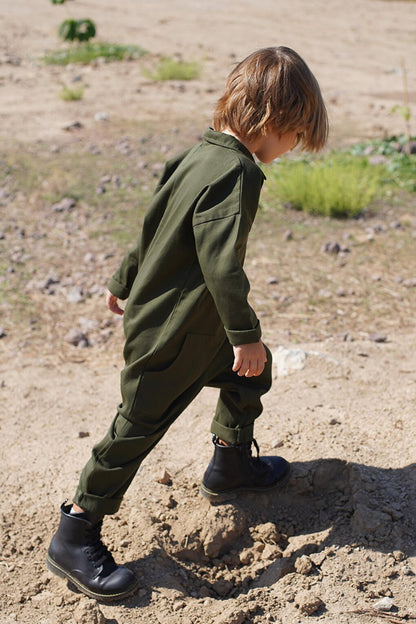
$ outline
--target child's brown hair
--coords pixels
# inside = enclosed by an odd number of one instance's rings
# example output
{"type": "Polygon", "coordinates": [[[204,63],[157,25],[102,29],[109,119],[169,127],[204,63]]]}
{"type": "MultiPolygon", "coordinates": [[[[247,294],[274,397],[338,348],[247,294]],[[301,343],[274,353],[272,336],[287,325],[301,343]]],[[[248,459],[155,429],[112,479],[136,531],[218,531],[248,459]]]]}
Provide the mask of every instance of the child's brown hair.
{"type": "Polygon", "coordinates": [[[235,67],[228,77],[225,90],[215,109],[213,119],[213,128],[218,131],[229,129],[241,138],[255,139],[271,129],[277,131],[280,135],[293,131],[299,130],[298,142],[303,150],[318,151],[324,146],[328,135],[328,121],[327,112],[317,80],[301,57],[292,49],[281,46],[261,49],[253,53],[235,67]]]}

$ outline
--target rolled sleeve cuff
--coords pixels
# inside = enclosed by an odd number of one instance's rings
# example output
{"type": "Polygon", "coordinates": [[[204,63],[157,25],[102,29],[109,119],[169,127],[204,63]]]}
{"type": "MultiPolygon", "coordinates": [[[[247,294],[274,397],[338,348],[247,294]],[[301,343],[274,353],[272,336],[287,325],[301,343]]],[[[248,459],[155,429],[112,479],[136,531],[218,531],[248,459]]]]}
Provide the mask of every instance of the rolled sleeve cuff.
{"type": "Polygon", "coordinates": [[[232,346],[238,346],[244,344],[255,343],[259,341],[261,337],[261,329],[259,321],[255,328],[247,330],[231,330],[225,329],[226,334],[229,341],[232,346]]]}
{"type": "Polygon", "coordinates": [[[124,286],[117,281],[114,277],[112,277],[109,282],[108,287],[108,289],[113,295],[122,300],[128,298],[129,294],[130,291],[124,286]]]}

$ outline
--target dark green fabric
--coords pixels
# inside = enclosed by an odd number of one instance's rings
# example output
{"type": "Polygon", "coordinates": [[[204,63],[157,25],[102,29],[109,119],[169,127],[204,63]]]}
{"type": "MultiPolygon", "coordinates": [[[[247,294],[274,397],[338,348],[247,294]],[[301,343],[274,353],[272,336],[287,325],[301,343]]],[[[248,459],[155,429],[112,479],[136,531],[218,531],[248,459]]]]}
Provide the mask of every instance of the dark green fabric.
{"type": "MultiPolygon", "coordinates": [[[[268,359],[262,375],[250,378],[240,377],[232,371],[233,351],[227,340],[223,341],[210,361],[204,360],[204,368],[198,358],[196,348],[205,346],[199,339],[208,337],[198,337],[195,342],[193,338],[186,341],[178,357],[168,369],[159,373],[145,373],[141,376],[136,398],[139,409],[135,410],[134,417],[127,418],[119,411],[104,439],[94,447],[91,458],[83,470],[74,500],[81,508],[97,514],[112,514],[117,512],[127,489],[144,459],[164,435],[170,426],[196,396],[204,386],[220,388],[220,395],[211,428],[214,434],[230,443],[250,442],[253,437],[253,421],[262,412],[261,396],[270,389],[271,381],[271,354],[267,351],[268,359]],[[194,362],[194,368],[183,371],[184,359],[194,362]]],[[[193,427],[189,422],[189,448],[192,448],[193,427]]]]}
{"type": "Polygon", "coordinates": [[[110,280],[109,290],[120,299],[128,298],[124,318],[128,357],[131,348],[137,354],[137,343],[144,359],[152,353],[155,347],[160,348],[177,332],[214,333],[225,330],[231,344],[235,345],[259,341],[261,333],[259,323],[247,301],[249,283],[243,269],[248,235],[255,216],[264,175],[244,146],[233,137],[208,129],[202,143],[167,163],[146,215],[142,232],[135,246],[125,257],[120,268],[110,280]]]}
{"type": "Polygon", "coordinates": [[[247,301],[249,283],[243,269],[247,240],[255,216],[264,175],[246,148],[236,138],[208,129],[201,143],[167,163],[146,215],[141,235],[110,281],[109,290],[120,299],[128,298],[124,314],[125,346],[124,350],[125,366],[121,375],[122,400],[113,423],[105,438],[96,447],[82,474],[75,502],[85,509],[99,513],[115,513],[123,495],[143,459],[205,384],[222,389],[211,431],[230,443],[252,440],[254,421],[262,411],[260,396],[269,389],[271,381],[271,354],[262,376],[250,378],[240,377],[232,371],[234,345],[257,342],[262,336],[259,321],[247,301]]]}

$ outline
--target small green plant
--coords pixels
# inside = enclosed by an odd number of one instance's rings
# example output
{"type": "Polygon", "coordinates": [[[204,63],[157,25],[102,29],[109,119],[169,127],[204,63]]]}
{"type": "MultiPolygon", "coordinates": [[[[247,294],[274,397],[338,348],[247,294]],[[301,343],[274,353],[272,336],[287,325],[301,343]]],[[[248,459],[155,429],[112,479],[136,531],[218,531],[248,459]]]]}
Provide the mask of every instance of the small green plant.
{"type": "MultiPolygon", "coordinates": [[[[96,36],[96,27],[93,21],[89,18],[81,19],[76,19],[68,18],[61,23],[58,31],[59,37],[65,41],[74,42],[74,41],[83,42],[88,41],[96,36]]],[[[52,4],[57,4],[61,5],[65,3],[66,0],[51,0],[52,4]]]]}
{"type": "Polygon", "coordinates": [[[137,59],[148,53],[138,46],[113,44],[104,42],[86,42],[67,49],[51,51],[42,58],[43,62],[47,64],[62,65],[66,65],[72,63],[88,64],[99,58],[104,59],[108,62],[125,60],[126,59],[137,59]]]}
{"type": "Polygon", "coordinates": [[[95,36],[96,32],[95,24],[89,19],[73,20],[75,19],[67,19],[59,26],[59,36],[65,41],[71,41],[69,42],[77,41],[81,42],[88,41],[95,36]]]}
{"type": "Polygon", "coordinates": [[[70,88],[64,84],[59,94],[60,99],[64,101],[77,101],[82,99],[84,92],[84,87],[70,88]]]}
{"type": "Polygon", "coordinates": [[[321,159],[309,160],[283,160],[273,165],[267,174],[269,191],[283,204],[288,204],[292,207],[312,214],[340,218],[359,216],[379,194],[385,170],[383,165],[371,165],[366,157],[361,157],[337,153],[327,155],[321,159]]]}
{"type": "Polygon", "coordinates": [[[151,79],[156,81],[179,80],[191,80],[199,78],[201,71],[200,65],[196,61],[189,62],[163,57],[157,66],[153,71],[149,70],[143,70],[144,74],[151,79]]]}

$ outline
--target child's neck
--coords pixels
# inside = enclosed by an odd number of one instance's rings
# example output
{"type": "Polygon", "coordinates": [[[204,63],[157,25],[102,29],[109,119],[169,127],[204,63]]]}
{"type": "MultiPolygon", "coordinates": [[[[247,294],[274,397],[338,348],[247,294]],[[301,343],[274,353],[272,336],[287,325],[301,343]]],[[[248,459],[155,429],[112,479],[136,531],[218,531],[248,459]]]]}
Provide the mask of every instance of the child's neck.
{"type": "Polygon", "coordinates": [[[242,143],[250,152],[252,154],[254,154],[258,147],[258,143],[259,143],[258,139],[254,140],[246,139],[248,138],[243,138],[238,135],[234,132],[228,128],[225,128],[220,131],[222,132],[231,136],[232,136],[242,143]]]}

